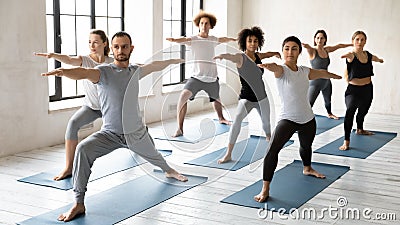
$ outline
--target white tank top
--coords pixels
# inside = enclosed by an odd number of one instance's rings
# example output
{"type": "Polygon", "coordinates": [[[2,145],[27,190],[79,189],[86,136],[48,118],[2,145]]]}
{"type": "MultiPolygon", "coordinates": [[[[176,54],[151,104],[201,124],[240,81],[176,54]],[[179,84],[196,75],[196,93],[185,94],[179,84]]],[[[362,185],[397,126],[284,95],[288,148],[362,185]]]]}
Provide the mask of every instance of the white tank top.
{"type": "MultiPolygon", "coordinates": [[[[100,105],[97,90],[97,85],[93,83],[86,79],[84,79],[83,82],[84,91],[85,93],[84,104],[94,110],[100,110],[100,105]]],[[[82,65],[80,66],[87,68],[93,68],[97,66],[102,64],[95,61],[88,55],[89,56],[81,56],[82,58],[82,65]]],[[[113,58],[107,56],[106,55],[104,64],[108,64],[113,62],[113,58]]]]}
{"type": "Polygon", "coordinates": [[[215,61],[213,58],[215,54],[215,48],[219,43],[217,37],[213,36],[208,36],[207,38],[203,38],[198,36],[192,36],[190,45],[193,58],[193,62],[192,65],[193,69],[192,76],[193,77],[201,81],[209,83],[216,81],[218,76],[215,61]]]}

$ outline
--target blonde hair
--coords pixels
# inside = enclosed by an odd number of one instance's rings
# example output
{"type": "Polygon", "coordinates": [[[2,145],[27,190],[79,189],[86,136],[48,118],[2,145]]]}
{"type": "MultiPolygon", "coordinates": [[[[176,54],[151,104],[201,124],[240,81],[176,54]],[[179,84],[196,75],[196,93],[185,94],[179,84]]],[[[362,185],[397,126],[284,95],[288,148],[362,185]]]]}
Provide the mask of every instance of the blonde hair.
{"type": "Polygon", "coordinates": [[[353,41],[357,35],[362,34],[365,38],[366,41],[367,37],[365,33],[366,32],[361,31],[357,31],[353,34],[352,39],[353,41]]]}

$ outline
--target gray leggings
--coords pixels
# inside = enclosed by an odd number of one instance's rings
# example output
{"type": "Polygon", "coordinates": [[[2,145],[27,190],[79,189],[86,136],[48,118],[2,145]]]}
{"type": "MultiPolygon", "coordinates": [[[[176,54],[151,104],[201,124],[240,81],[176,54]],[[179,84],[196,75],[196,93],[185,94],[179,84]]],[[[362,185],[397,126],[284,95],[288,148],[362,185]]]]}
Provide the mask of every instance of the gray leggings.
{"type": "Polygon", "coordinates": [[[268,98],[264,98],[264,99],[258,102],[253,102],[249,101],[246,99],[241,99],[239,100],[236,112],[236,116],[234,121],[231,127],[229,135],[229,144],[235,144],[241,129],[241,124],[243,120],[253,108],[256,108],[259,114],[262,121],[262,126],[264,131],[266,135],[271,135],[270,114],[270,109],[269,102],[268,98]]]}
{"type": "Polygon", "coordinates": [[[313,106],[320,92],[322,92],[325,104],[325,107],[328,113],[328,114],[332,114],[331,109],[331,104],[332,88],[332,84],[330,80],[331,79],[324,79],[320,78],[322,79],[311,80],[309,83],[308,97],[311,107],[313,106]]]}
{"type": "MultiPolygon", "coordinates": [[[[163,157],[155,148],[152,138],[148,133],[146,128],[144,126],[143,129],[131,134],[119,135],[107,130],[101,130],[91,135],[78,144],[74,160],[72,176],[73,182],[73,190],[75,194],[75,199],[77,203],[83,203],[92,165],[96,159],[113,151],[119,148],[128,148],[152,164],[159,167],[164,171],[168,171],[171,169],[163,157]]],[[[132,160],[136,160],[133,157],[132,160]]]]}
{"type": "Polygon", "coordinates": [[[68,140],[78,140],[78,132],[81,127],[94,121],[97,119],[102,117],[102,114],[100,110],[94,110],[89,107],[84,105],[80,109],[75,112],[68,122],[67,129],[66,127],[65,139],[68,140]]]}

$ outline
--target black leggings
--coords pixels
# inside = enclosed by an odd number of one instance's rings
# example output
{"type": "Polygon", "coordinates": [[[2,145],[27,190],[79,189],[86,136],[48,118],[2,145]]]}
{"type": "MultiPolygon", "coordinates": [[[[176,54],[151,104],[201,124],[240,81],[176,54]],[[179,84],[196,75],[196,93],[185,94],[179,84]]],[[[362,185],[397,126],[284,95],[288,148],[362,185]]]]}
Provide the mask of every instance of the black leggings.
{"type": "Polygon", "coordinates": [[[326,109],[328,114],[332,114],[331,107],[332,86],[330,79],[326,79],[320,78],[321,79],[312,80],[309,82],[308,97],[311,106],[312,108],[320,92],[322,92],[323,98],[324,98],[325,106],[326,109]]]}
{"type": "Polygon", "coordinates": [[[289,141],[293,134],[297,131],[300,144],[299,152],[304,166],[311,166],[312,145],[316,132],[316,122],[314,117],[312,120],[304,124],[297,123],[284,119],[279,121],[272,135],[269,146],[268,145],[267,153],[264,159],[263,172],[263,181],[272,181],[273,175],[278,163],[278,155],[280,151],[283,147],[287,141],[289,141]]]}
{"type": "Polygon", "coordinates": [[[358,86],[349,84],[346,90],[345,95],[346,112],[344,122],[345,140],[350,141],[350,134],[352,129],[354,117],[356,110],[358,109],[357,115],[356,117],[357,129],[363,129],[363,125],[364,119],[371,105],[373,97],[373,87],[372,83],[362,86],[358,86]]]}

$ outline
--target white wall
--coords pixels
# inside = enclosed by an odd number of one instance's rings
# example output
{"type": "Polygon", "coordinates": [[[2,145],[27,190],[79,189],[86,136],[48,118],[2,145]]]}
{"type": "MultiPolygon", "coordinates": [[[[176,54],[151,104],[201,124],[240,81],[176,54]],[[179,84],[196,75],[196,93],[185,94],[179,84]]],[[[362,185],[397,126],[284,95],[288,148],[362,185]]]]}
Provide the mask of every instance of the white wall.
{"type": "MultiPolygon", "coordinates": [[[[373,77],[374,91],[374,99],[370,111],[374,113],[400,115],[399,71],[396,66],[397,54],[400,47],[400,31],[398,27],[400,23],[400,1],[394,0],[326,0],[322,1],[316,0],[287,0],[283,1],[273,0],[246,0],[243,6],[243,26],[260,25],[266,34],[266,43],[262,51],[280,51],[283,39],[290,35],[295,35],[303,42],[312,44],[314,32],[319,29],[326,30],[328,37],[328,45],[333,45],[339,43],[351,43],[351,36],[357,30],[364,30],[367,35],[367,42],[365,49],[385,60],[385,64],[374,63],[374,69],[375,77],[373,77]]],[[[333,112],[343,113],[345,109],[344,94],[346,84],[344,80],[333,81],[333,91],[332,106],[333,112]]],[[[331,62],[329,70],[342,75],[345,67],[345,61],[339,57],[344,53],[351,51],[351,47],[346,49],[342,49],[330,54],[331,62]]],[[[307,53],[303,52],[299,60],[299,64],[310,66],[307,53]]],[[[320,96],[314,107],[323,108],[323,100],[320,96]]],[[[275,88],[274,79],[270,75],[267,80],[272,88],[275,88]]],[[[277,103],[279,99],[275,94],[274,98],[277,103]]]]}
{"type": "MultiPolygon", "coordinates": [[[[400,43],[397,26],[400,22],[400,2],[395,0],[382,1],[378,0],[333,0],[329,1],[307,0],[299,2],[295,0],[278,1],[270,0],[205,0],[205,10],[217,14],[218,22],[212,33],[217,36],[236,36],[242,27],[257,25],[261,26],[266,34],[265,51],[280,50],[282,40],[289,35],[296,35],[304,42],[311,43],[314,32],[322,28],[328,32],[328,43],[349,42],[353,31],[360,29],[366,31],[368,37],[366,49],[385,60],[384,64],[374,64],[375,73],[374,82],[374,99],[371,112],[400,115],[400,95],[397,89],[399,82],[399,74],[394,62],[400,43]]],[[[45,0],[15,1],[0,0],[0,25],[2,33],[0,37],[0,49],[4,52],[0,56],[0,156],[12,154],[51,145],[63,143],[66,123],[76,109],[48,112],[48,86],[46,78],[40,77],[40,73],[47,70],[47,65],[44,60],[31,54],[36,51],[46,51],[45,0]]],[[[162,47],[162,13],[161,6],[162,0],[145,1],[128,0],[126,10],[126,29],[133,37],[136,47],[132,57],[132,62],[145,62],[151,58],[154,52],[160,51],[162,47]]],[[[175,104],[180,92],[164,93],[158,81],[148,98],[142,98],[140,103],[147,123],[175,117],[175,111],[168,111],[169,106],[175,104]]],[[[235,72],[227,70],[224,74],[226,83],[221,88],[221,98],[226,105],[236,102],[239,85],[235,72]]],[[[333,110],[340,111],[345,109],[343,95],[346,85],[344,81],[334,81],[333,110]]],[[[341,74],[344,68],[344,60],[338,58],[348,50],[339,50],[331,54],[330,71],[341,74]]],[[[189,112],[194,112],[213,107],[208,103],[198,99],[189,104],[189,112]]],[[[278,104],[275,87],[275,82],[271,75],[266,80],[274,96],[272,100],[278,104]]],[[[309,65],[305,52],[300,59],[300,64],[309,65]]],[[[142,83],[149,85],[157,81],[157,75],[142,83]]],[[[231,43],[225,50],[234,51],[237,43],[231,43]]],[[[81,133],[82,138],[96,128],[81,133]]],[[[321,98],[316,101],[323,109],[321,98]]]]}
{"type": "MultiPolygon", "coordinates": [[[[0,0],[0,25],[2,34],[0,36],[0,48],[3,52],[0,57],[0,157],[42,147],[63,143],[66,125],[70,117],[77,109],[68,109],[57,111],[49,111],[48,92],[48,85],[47,78],[41,77],[40,73],[47,71],[47,64],[45,59],[33,56],[33,52],[47,52],[46,35],[45,0],[16,0],[12,1],[6,0],[0,0]]],[[[143,63],[152,58],[154,52],[160,51],[162,47],[162,0],[145,1],[129,0],[126,3],[126,30],[132,35],[135,47],[131,62],[143,63]]],[[[180,92],[162,93],[161,83],[157,82],[148,98],[141,98],[140,104],[145,113],[145,119],[147,123],[175,117],[175,111],[168,111],[168,106],[176,103],[180,92]]],[[[237,33],[226,28],[231,21],[227,21],[227,10],[222,16],[218,16],[220,30],[217,35],[233,36],[237,33]]],[[[189,104],[189,113],[211,108],[211,104],[202,100],[195,100],[189,104]]],[[[96,121],[95,128],[80,132],[80,138],[84,137],[99,128],[100,122],[96,121]]],[[[222,99],[229,104],[235,101],[236,97],[231,91],[222,99]]],[[[157,79],[157,75],[143,81],[144,86],[150,86],[157,79]]],[[[226,9],[227,1],[218,2],[215,6],[226,9]]],[[[234,25],[240,23],[240,16],[233,21],[234,25]]]]}

